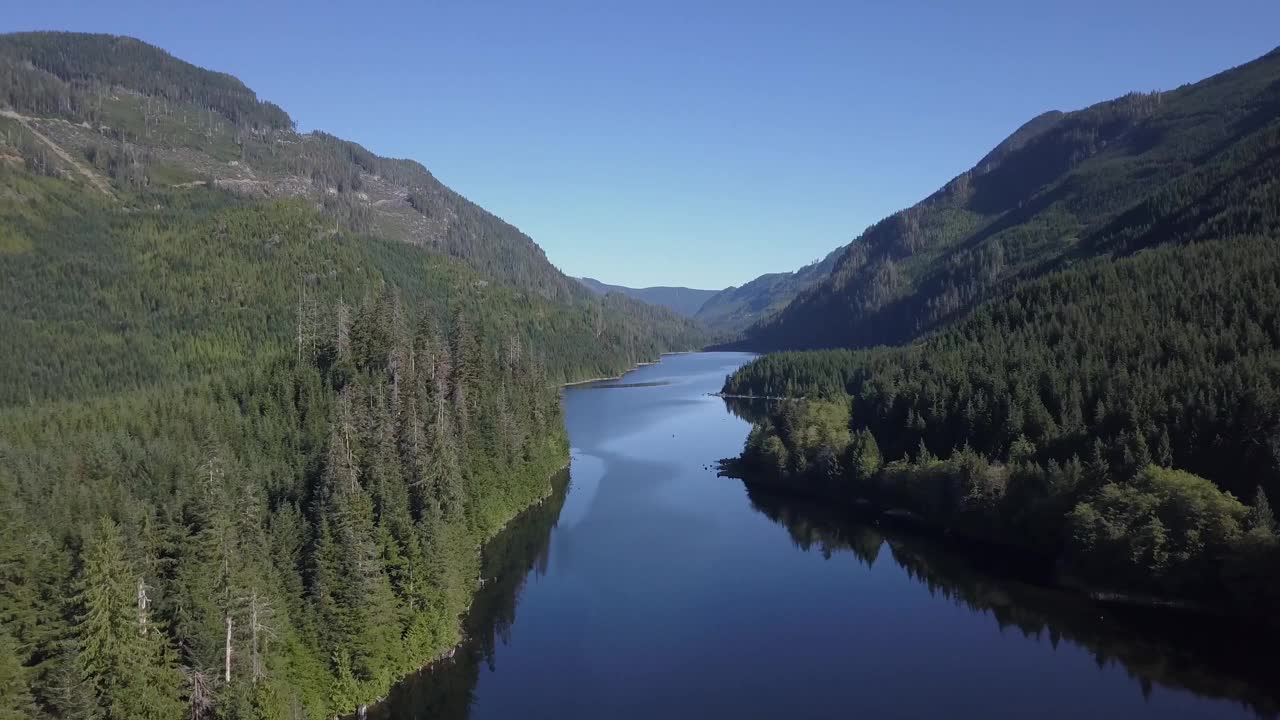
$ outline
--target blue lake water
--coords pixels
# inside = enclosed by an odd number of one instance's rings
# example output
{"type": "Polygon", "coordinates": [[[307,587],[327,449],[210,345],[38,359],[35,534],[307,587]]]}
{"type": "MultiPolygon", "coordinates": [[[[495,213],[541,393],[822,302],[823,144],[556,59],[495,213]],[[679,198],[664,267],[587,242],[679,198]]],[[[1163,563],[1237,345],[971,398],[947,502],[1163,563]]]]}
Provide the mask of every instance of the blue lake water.
{"type": "Polygon", "coordinates": [[[743,354],[705,353],[668,356],[617,381],[566,389],[564,403],[573,456],[569,479],[559,478],[554,496],[513,523],[486,551],[486,584],[466,625],[471,638],[454,659],[403,682],[371,716],[417,718],[933,718],[1252,718],[1275,707],[1275,690],[1266,673],[1226,651],[1242,668],[1218,658],[1219,645],[1232,646],[1209,630],[1201,632],[1008,579],[926,539],[898,536],[852,522],[834,510],[751,494],[740,482],[716,475],[716,460],[738,454],[750,426],[715,396],[726,375],[751,357],[743,354]]]}

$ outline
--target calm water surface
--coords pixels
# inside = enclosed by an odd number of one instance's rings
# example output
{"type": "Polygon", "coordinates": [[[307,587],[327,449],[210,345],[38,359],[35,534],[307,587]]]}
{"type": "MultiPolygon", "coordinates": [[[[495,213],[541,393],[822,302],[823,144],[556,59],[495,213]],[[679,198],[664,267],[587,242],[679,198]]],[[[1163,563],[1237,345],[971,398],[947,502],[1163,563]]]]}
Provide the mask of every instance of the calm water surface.
{"type": "Polygon", "coordinates": [[[748,492],[740,482],[716,476],[715,462],[738,453],[749,427],[714,396],[726,374],[751,358],[740,353],[674,355],[614,382],[566,390],[564,403],[573,452],[571,477],[559,478],[552,498],[527,512],[486,549],[485,586],[467,623],[470,640],[455,658],[402,683],[370,717],[423,718],[820,718],[846,716],[873,718],[1248,718],[1273,709],[1277,688],[1255,662],[1236,667],[1215,659],[1222,634],[1138,617],[1000,578],[921,538],[889,535],[830,511],[748,492]]]}

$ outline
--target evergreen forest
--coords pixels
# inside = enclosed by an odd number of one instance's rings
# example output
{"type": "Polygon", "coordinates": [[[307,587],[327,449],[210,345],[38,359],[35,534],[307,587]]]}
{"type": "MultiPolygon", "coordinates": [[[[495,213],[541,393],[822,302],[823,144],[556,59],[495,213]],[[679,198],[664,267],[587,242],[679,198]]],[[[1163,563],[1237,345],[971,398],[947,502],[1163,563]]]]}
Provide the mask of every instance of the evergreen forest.
{"type": "Polygon", "coordinates": [[[553,267],[529,237],[445,187],[416,162],[386,159],[325,133],[298,134],[289,116],[230,76],[198,68],[138,40],[102,35],[24,33],[0,37],[0,512],[0,718],[325,718],[352,713],[463,640],[462,618],[482,584],[480,547],[517,514],[552,494],[554,478],[569,460],[558,389],[565,382],[614,375],[666,351],[694,349],[702,343],[702,328],[668,311],[619,296],[597,297],[553,267]]]}

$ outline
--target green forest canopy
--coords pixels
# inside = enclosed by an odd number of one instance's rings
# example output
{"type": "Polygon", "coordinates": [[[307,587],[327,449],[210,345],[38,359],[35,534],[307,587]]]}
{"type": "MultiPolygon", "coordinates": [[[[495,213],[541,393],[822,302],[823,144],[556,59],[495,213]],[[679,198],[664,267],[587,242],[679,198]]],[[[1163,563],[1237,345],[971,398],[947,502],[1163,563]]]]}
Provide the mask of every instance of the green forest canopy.
{"type": "Polygon", "coordinates": [[[391,683],[454,646],[479,574],[478,547],[513,515],[551,492],[551,477],[568,459],[556,388],[561,382],[614,374],[665,351],[697,347],[703,332],[685,319],[622,297],[595,298],[556,270],[527,236],[446,188],[416,163],[377,157],[356,145],[324,134],[296,135],[288,116],[229,76],[202,70],[129,38],[44,33],[0,36],[0,104],[19,113],[0,119],[0,418],[0,510],[11,520],[0,528],[0,718],[333,717],[384,694],[391,683]],[[249,164],[275,185],[265,193],[224,191],[249,164]],[[365,195],[375,186],[399,194],[402,214],[379,215],[365,195]],[[398,231],[404,220],[435,235],[398,231]]]}
{"type": "Polygon", "coordinates": [[[1280,603],[1275,517],[1268,501],[1280,491],[1280,98],[1280,53],[1169,93],[1121,98],[1077,113],[1037,118],[967,173],[922,203],[872,228],[846,252],[831,280],[797,299],[755,338],[791,347],[842,346],[853,348],[764,355],[726,380],[726,394],[808,399],[805,403],[779,402],[754,429],[743,454],[744,465],[757,480],[820,496],[908,509],[926,523],[961,536],[1029,551],[1092,586],[1156,594],[1264,615],[1280,603]]]}

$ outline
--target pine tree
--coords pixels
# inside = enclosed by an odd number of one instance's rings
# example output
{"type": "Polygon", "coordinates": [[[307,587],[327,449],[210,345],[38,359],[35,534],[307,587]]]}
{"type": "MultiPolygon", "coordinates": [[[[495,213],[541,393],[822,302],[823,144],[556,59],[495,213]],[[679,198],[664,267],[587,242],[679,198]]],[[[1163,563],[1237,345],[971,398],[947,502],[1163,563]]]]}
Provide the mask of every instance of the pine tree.
{"type": "Polygon", "coordinates": [[[1111,466],[1106,453],[1105,444],[1100,438],[1096,438],[1092,446],[1090,459],[1086,465],[1087,481],[1097,486],[1105,485],[1113,480],[1111,466]]]}
{"type": "Polygon", "coordinates": [[[181,677],[176,667],[176,659],[161,628],[155,626],[145,605],[138,603],[135,574],[124,553],[123,538],[117,525],[109,520],[102,520],[87,545],[84,574],[77,600],[82,610],[75,632],[78,647],[77,664],[82,678],[90,687],[100,709],[110,720],[160,720],[180,716],[183,706],[180,695],[181,677]]]}
{"type": "Polygon", "coordinates": [[[27,679],[27,669],[19,662],[20,652],[16,642],[8,633],[4,627],[0,625],[0,720],[24,720],[36,716],[36,710],[27,679]]]}
{"type": "Polygon", "coordinates": [[[1156,453],[1156,461],[1163,467],[1173,468],[1174,464],[1173,450],[1171,440],[1167,428],[1161,426],[1156,453]]]}
{"type": "Polygon", "coordinates": [[[136,631],[133,606],[132,571],[124,558],[123,541],[118,527],[111,520],[103,520],[89,541],[78,603],[83,610],[75,631],[79,646],[77,658],[82,677],[93,686],[95,695],[104,709],[109,708],[124,694],[124,683],[128,680],[121,675],[131,649],[131,639],[136,631]]]}
{"type": "Polygon", "coordinates": [[[877,443],[871,432],[865,428],[853,434],[849,447],[849,459],[846,463],[847,470],[855,483],[865,483],[870,481],[879,470],[882,463],[882,457],[877,443]]]}
{"type": "Polygon", "coordinates": [[[452,356],[452,371],[449,379],[457,436],[464,444],[468,438],[469,426],[475,400],[471,395],[479,378],[481,361],[479,340],[473,327],[464,311],[458,309],[454,314],[450,338],[450,349],[452,356]]]}
{"type": "Polygon", "coordinates": [[[1277,529],[1276,518],[1269,503],[1267,496],[1262,487],[1258,486],[1253,503],[1250,507],[1246,521],[1246,529],[1264,535],[1275,536],[1277,529]]]}
{"type": "Polygon", "coordinates": [[[184,539],[181,549],[182,562],[178,576],[179,610],[174,628],[184,651],[184,662],[194,670],[225,679],[228,650],[226,627],[233,614],[243,564],[242,551],[246,545],[239,532],[245,523],[238,518],[228,486],[232,481],[227,476],[235,474],[226,458],[229,454],[225,449],[210,446],[198,473],[196,497],[189,511],[195,533],[184,539]]]}
{"type": "Polygon", "coordinates": [[[431,500],[447,518],[460,514],[463,508],[463,497],[461,463],[462,429],[457,423],[459,404],[450,402],[457,399],[455,385],[465,373],[459,374],[454,371],[453,357],[451,352],[442,347],[437,353],[433,384],[426,400],[431,404],[426,453],[429,468],[426,479],[431,491],[431,500]]]}
{"type": "MultiPolygon", "coordinates": [[[[39,664],[42,658],[57,657],[67,630],[67,624],[63,612],[65,601],[64,582],[71,574],[70,559],[44,529],[30,526],[20,513],[6,511],[3,507],[12,496],[0,497],[0,516],[7,518],[0,526],[0,624],[13,642],[14,661],[19,665],[39,664]]],[[[7,490],[0,486],[0,494],[7,490]]]]}

